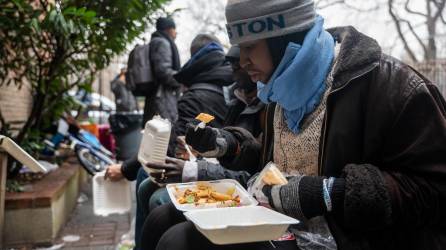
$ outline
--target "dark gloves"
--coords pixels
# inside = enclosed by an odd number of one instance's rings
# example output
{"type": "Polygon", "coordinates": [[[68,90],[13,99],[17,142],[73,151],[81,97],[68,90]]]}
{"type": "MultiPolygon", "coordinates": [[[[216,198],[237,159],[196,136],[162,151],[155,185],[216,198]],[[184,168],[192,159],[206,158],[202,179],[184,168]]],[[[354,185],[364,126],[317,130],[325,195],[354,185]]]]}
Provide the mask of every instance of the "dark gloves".
{"type": "Polygon", "coordinates": [[[338,210],[342,210],[343,206],[343,201],[345,181],[341,178],[332,178],[332,181],[320,176],[297,176],[289,180],[288,184],[280,186],[264,186],[262,189],[263,194],[267,197],[270,205],[273,209],[277,211],[301,220],[305,220],[328,213],[328,208],[330,203],[332,208],[338,208],[338,210]]]}
{"type": "Polygon", "coordinates": [[[266,186],[263,186],[262,191],[264,195],[268,198],[269,205],[274,209],[274,204],[273,202],[271,193],[273,186],[268,185],[264,185],[266,186]]]}
{"type": "Polygon", "coordinates": [[[211,127],[207,126],[204,128],[198,128],[196,131],[195,129],[198,124],[201,121],[195,120],[194,121],[186,125],[186,143],[199,152],[202,153],[210,151],[215,150],[217,146],[216,142],[217,140],[217,131],[211,127]]]}
{"type": "Polygon", "coordinates": [[[187,128],[186,133],[186,143],[192,146],[193,149],[198,151],[202,156],[210,158],[218,158],[222,157],[226,154],[234,154],[237,150],[239,145],[235,136],[231,134],[231,132],[221,129],[214,128],[207,126],[204,128],[199,128],[195,130],[198,123],[197,120],[186,125],[187,128]]]}

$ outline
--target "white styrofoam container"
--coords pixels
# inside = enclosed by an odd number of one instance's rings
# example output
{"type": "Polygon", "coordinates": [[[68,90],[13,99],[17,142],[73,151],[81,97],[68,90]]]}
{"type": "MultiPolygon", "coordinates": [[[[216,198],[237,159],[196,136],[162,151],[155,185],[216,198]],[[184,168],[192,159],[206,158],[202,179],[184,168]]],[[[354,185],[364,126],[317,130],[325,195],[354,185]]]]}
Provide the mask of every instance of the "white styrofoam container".
{"type": "MultiPolygon", "coordinates": [[[[211,186],[218,192],[222,193],[226,193],[229,188],[235,187],[235,191],[234,196],[237,195],[240,197],[240,206],[255,206],[259,203],[236,181],[231,179],[222,179],[224,180],[207,181],[203,181],[199,182],[207,184],[211,186]]],[[[176,195],[178,191],[176,189],[183,191],[187,189],[195,189],[198,182],[190,182],[186,183],[168,184],[166,187],[170,198],[173,203],[178,210],[183,211],[189,211],[199,209],[213,209],[211,208],[222,209],[217,207],[218,203],[198,205],[192,204],[182,204],[178,203],[176,195]]]]}
{"type": "Polygon", "coordinates": [[[147,173],[160,172],[164,172],[161,170],[157,170],[146,167],[146,163],[164,163],[165,161],[168,146],[171,132],[171,124],[169,120],[163,119],[159,116],[155,116],[152,120],[150,120],[146,123],[142,140],[140,146],[138,154],[138,159],[147,173]]]}
{"type": "Polygon", "coordinates": [[[93,205],[94,215],[107,216],[111,214],[121,214],[125,213],[130,212],[132,203],[131,198],[131,189],[130,182],[124,179],[120,181],[114,182],[109,181],[104,179],[105,171],[96,174],[93,178],[93,205]]]}
{"type": "Polygon", "coordinates": [[[299,223],[299,221],[293,218],[284,215],[267,208],[260,206],[249,206],[245,207],[238,207],[211,209],[193,210],[184,213],[187,219],[193,222],[198,230],[212,242],[219,245],[266,241],[279,239],[285,233],[289,225],[299,223]]]}

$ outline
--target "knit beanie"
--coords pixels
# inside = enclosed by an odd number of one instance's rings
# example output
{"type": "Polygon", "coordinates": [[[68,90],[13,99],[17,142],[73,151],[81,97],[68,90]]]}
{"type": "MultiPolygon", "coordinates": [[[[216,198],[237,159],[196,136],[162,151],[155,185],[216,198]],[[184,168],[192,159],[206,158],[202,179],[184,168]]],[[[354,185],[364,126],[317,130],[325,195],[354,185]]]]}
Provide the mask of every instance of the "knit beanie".
{"type": "Polygon", "coordinates": [[[158,31],[162,31],[171,28],[176,28],[176,27],[175,23],[173,19],[169,17],[160,17],[162,18],[158,18],[156,22],[156,30],[158,31]]]}
{"type": "Polygon", "coordinates": [[[228,51],[225,58],[226,58],[226,60],[231,62],[236,61],[237,63],[240,59],[240,49],[238,45],[233,45],[228,51]]]}
{"type": "Polygon", "coordinates": [[[284,35],[306,30],[312,27],[315,21],[316,14],[313,0],[228,0],[226,7],[227,30],[231,44],[235,44],[284,35]]]}

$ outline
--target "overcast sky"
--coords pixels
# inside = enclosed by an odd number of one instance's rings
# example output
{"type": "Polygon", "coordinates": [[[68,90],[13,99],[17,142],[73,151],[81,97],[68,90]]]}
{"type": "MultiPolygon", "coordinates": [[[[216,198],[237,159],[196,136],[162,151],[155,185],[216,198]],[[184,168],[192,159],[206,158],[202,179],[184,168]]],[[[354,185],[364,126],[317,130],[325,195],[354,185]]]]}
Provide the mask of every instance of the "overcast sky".
{"type": "MultiPolygon", "coordinates": [[[[174,15],[177,26],[178,36],[176,42],[179,49],[183,65],[189,57],[189,49],[190,43],[194,37],[198,34],[209,30],[222,40],[223,44],[229,46],[229,42],[224,30],[218,30],[214,27],[206,27],[203,20],[207,20],[218,24],[223,28],[225,23],[224,6],[227,0],[173,0],[166,8],[169,12],[178,9],[183,9],[174,15]]],[[[385,7],[377,11],[359,12],[340,6],[333,6],[318,11],[325,19],[325,28],[340,26],[352,25],[360,31],[376,39],[382,47],[384,52],[401,59],[405,59],[405,54],[400,41],[396,42],[396,31],[394,23],[391,20],[385,7]]],[[[370,1],[358,0],[360,7],[364,9],[368,8],[367,4],[372,4],[380,1],[384,2],[387,0],[378,0],[370,1]]],[[[423,0],[414,0],[412,8],[419,10],[423,10],[423,0]]],[[[444,43],[437,45],[442,54],[446,54],[446,49],[444,43]]],[[[439,33],[446,33],[446,26],[439,28],[439,33]]],[[[150,39],[151,30],[145,34],[146,39],[150,39]]],[[[408,42],[416,44],[415,38],[413,38],[408,42]]],[[[423,30],[419,30],[421,36],[424,36],[423,30]]],[[[413,20],[413,16],[409,16],[413,20]]]]}

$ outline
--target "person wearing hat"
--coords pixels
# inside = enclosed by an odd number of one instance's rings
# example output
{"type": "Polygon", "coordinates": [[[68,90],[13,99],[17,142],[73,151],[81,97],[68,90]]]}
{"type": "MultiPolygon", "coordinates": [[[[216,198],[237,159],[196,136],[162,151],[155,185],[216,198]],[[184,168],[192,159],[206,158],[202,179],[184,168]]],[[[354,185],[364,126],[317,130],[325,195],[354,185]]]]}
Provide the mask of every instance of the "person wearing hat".
{"type": "Polygon", "coordinates": [[[267,157],[277,165],[281,171],[290,174],[288,184],[279,186],[265,186],[263,192],[273,209],[300,220],[301,224],[289,230],[294,234],[293,245],[277,246],[278,241],[269,243],[258,243],[223,246],[216,246],[198,234],[191,223],[183,222],[172,227],[160,237],[157,249],[289,249],[307,248],[322,249],[446,249],[446,143],[446,102],[434,84],[411,67],[384,53],[376,41],[350,26],[325,30],[323,18],[315,13],[313,0],[228,0],[226,11],[228,33],[231,43],[240,45],[240,64],[257,84],[259,97],[267,106],[275,105],[273,117],[266,126],[274,131],[270,137],[267,157]],[[174,237],[183,244],[171,243],[174,237]]]}
{"type": "Polygon", "coordinates": [[[181,84],[177,82],[173,76],[177,73],[181,66],[180,59],[177,47],[174,41],[176,38],[176,26],[174,20],[170,17],[162,17],[157,19],[156,24],[156,30],[152,35],[150,43],[150,57],[153,73],[157,86],[157,90],[152,92],[150,96],[146,96],[145,101],[143,124],[154,117],[153,116],[157,114],[173,123],[177,120],[177,102],[179,95],[181,84]]]}

